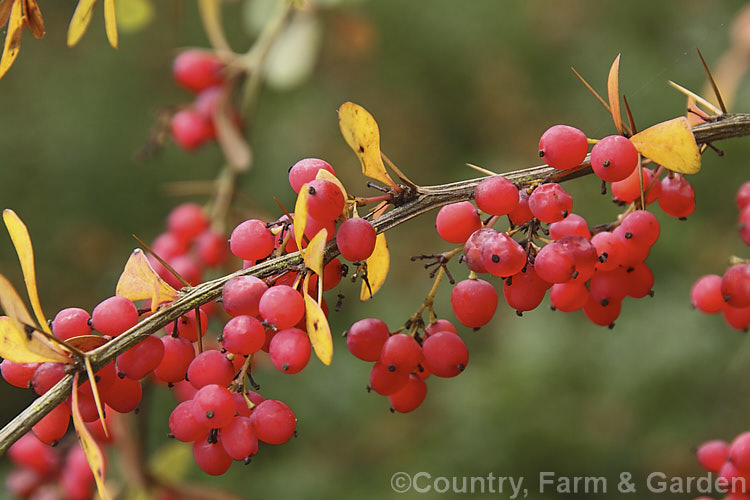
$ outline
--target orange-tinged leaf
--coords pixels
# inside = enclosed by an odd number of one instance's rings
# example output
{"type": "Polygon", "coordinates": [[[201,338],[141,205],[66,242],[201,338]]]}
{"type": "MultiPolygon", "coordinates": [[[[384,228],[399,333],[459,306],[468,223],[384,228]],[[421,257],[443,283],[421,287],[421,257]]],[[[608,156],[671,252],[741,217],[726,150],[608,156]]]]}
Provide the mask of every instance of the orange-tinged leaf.
{"type": "Polygon", "coordinates": [[[30,237],[27,228],[15,212],[6,208],[3,212],[3,219],[10,235],[20,262],[30,302],[38,323],[45,332],[51,333],[45,317],[42,310],[38,295],[35,272],[33,249],[30,237]]]}
{"type": "Polygon", "coordinates": [[[104,14],[106,35],[111,46],[116,49],[118,48],[118,37],[116,16],[114,0],[104,0],[104,14]]]}
{"type": "MultiPolygon", "coordinates": [[[[98,445],[90,433],[81,416],[78,404],[78,390],[72,390],[72,406],[71,410],[74,426],[80,441],[83,450],[89,465],[93,473],[99,496],[102,500],[108,500],[112,497],[110,497],[104,483],[104,457],[98,445]]],[[[74,387],[78,387],[79,373],[74,374],[74,387]]]]}
{"type": "Polygon", "coordinates": [[[80,335],[82,336],[71,337],[65,341],[67,344],[83,352],[88,352],[104,345],[108,340],[99,335],[80,335]]]}
{"type": "Polygon", "coordinates": [[[323,259],[326,247],[327,229],[322,228],[310,241],[303,253],[305,265],[319,276],[319,280],[323,278],[323,259]]]}
{"type": "Polygon", "coordinates": [[[611,67],[608,78],[608,97],[610,110],[614,121],[615,126],[619,134],[622,134],[622,123],[620,103],[619,92],[619,70],[620,54],[618,54],[611,67]]]}
{"type": "Polygon", "coordinates": [[[320,306],[307,292],[307,288],[304,286],[304,298],[306,309],[306,329],[312,346],[317,357],[328,367],[332,361],[333,349],[332,338],[328,322],[323,310],[320,306]]]}
{"type": "Polygon", "coordinates": [[[351,102],[346,102],[338,109],[340,129],[345,140],[358,157],[362,165],[363,174],[392,187],[397,186],[385,169],[380,150],[380,135],[377,123],[370,113],[360,106],[351,102]]]}
{"type": "Polygon", "coordinates": [[[97,0],[79,0],[68,29],[67,38],[67,45],[71,47],[77,44],[85,33],[92,19],[93,11],[94,6],[97,0]]]}
{"type": "Polygon", "coordinates": [[[24,8],[24,17],[25,15],[27,25],[33,36],[38,39],[44,36],[45,30],[44,22],[38,5],[36,0],[22,0],[24,8]]]}
{"type": "Polygon", "coordinates": [[[22,11],[22,1],[16,1],[12,4],[2,58],[0,58],[0,77],[1,79],[11,66],[17,57],[20,50],[23,29],[25,22],[25,18],[22,11]]]}
{"type": "Polygon", "coordinates": [[[31,336],[25,334],[20,328],[20,323],[6,316],[0,316],[0,357],[18,363],[56,362],[67,363],[71,363],[71,360],[45,343],[38,337],[32,334],[31,336]]]}
{"type": "Polygon", "coordinates": [[[686,117],[682,116],[674,119],[659,123],[634,135],[630,139],[642,156],[646,157],[672,171],[684,174],[693,174],[699,172],[701,165],[700,152],[686,117]]]}
{"type": "Polygon", "coordinates": [[[10,16],[11,10],[15,0],[0,0],[0,28],[4,27],[8,21],[10,16]]]}
{"type": "Polygon", "coordinates": [[[384,232],[377,235],[375,247],[370,257],[366,260],[367,270],[367,282],[362,283],[360,295],[360,300],[364,301],[370,298],[381,288],[385,281],[390,265],[390,256],[384,232]]]}
{"type": "MultiPolygon", "coordinates": [[[[342,182],[333,174],[327,170],[321,168],[316,175],[316,179],[321,180],[325,180],[333,183],[338,186],[341,191],[343,195],[345,200],[347,200],[348,196],[347,192],[342,182]]],[[[348,209],[346,203],[342,213],[346,216],[348,209]]]]}
{"type": "Polygon", "coordinates": [[[151,299],[151,310],[155,311],[159,304],[172,301],[177,297],[178,292],[163,280],[152,267],[144,252],[140,249],[135,249],[131,254],[119,279],[116,288],[116,295],[127,298],[132,301],[151,299]]]}
{"type": "Polygon", "coordinates": [[[301,186],[295,205],[294,216],[294,237],[298,249],[302,250],[302,241],[307,220],[308,208],[307,209],[309,195],[308,184],[306,183],[301,186]]]}

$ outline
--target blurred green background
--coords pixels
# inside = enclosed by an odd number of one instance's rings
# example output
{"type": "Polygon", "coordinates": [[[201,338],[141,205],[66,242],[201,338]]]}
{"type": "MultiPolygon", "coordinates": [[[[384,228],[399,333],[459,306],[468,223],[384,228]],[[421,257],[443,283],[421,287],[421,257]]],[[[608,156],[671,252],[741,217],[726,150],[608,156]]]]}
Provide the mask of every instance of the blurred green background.
{"type": "MultiPolygon", "coordinates": [[[[736,232],[735,189],[749,177],[750,138],[717,144],[727,155],[706,154],[702,172],[693,178],[699,209],[685,222],[673,220],[654,208],[662,223],[662,236],[647,261],[656,275],[655,297],[623,303],[623,314],[612,331],[591,325],[581,314],[552,313],[545,305],[521,318],[502,306],[491,323],[477,332],[461,330],[472,355],[467,371],[455,379],[428,379],[428,399],[411,415],[391,415],[387,398],[365,392],[370,365],[353,358],[338,337],[333,366],[325,369],[316,359],[299,375],[285,376],[269,368],[256,373],[265,396],[286,401],[297,414],[299,437],[280,447],[265,446],[250,466],[234,465],[226,476],[210,479],[195,468],[190,479],[231,489],[248,498],[420,498],[419,493],[397,494],[390,487],[390,476],[398,471],[445,476],[526,476],[531,499],[571,496],[536,490],[538,472],[608,477],[609,493],[579,498],[619,498],[616,488],[620,472],[632,472],[640,498],[657,497],[645,490],[645,476],[656,470],[675,477],[702,474],[690,449],[710,437],[729,439],[750,427],[750,347],[745,336],[729,329],[720,317],[703,316],[689,308],[689,287],[700,274],[724,272],[728,255],[748,255],[736,232]]],[[[340,136],[335,109],[348,99],[366,107],[380,123],[383,149],[417,184],[434,184],[476,176],[463,163],[467,161],[501,172],[538,164],[537,137],[550,125],[561,122],[577,126],[594,138],[615,132],[609,117],[569,70],[572,65],[603,93],[611,60],[621,52],[621,91],[626,93],[639,128],[682,114],[686,99],[666,85],[668,78],[698,91],[706,80],[694,48],[699,47],[711,65],[729,48],[731,21],[745,2],[667,1],[598,2],[399,0],[325,2],[318,15],[321,36],[317,62],[308,79],[292,89],[265,89],[251,138],[256,164],[241,182],[252,202],[242,207],[270,217],[278,212],[272,194],[290,208],[295,201],[286,181],[287,168],[303,157],[327,158],[352,193],[368,194],[357,161],[340,136]]],[[[169,208],[186,199],[205,202],[208,198],[166,196],[165,182],[212,179],[221,165],[221,152],[212,144],[191,155],[172,145],[146,163],[134,161],[133,154],[145,142],[157,109],[188,102],[192,97],[171,81],[171,60],[182,46],[207,46],[194,2],[155,2],[155,20],[135,34],[122,33],[118,51],[107,46],[99,5],[90,30],[76,48],[65,48],[65,32],[75,1],[40,2],[49,33],[39,42],[25,32],[19,59],[0,84],[0,203],[17,211],[28,225],[35,245],[41,299],[49,318],[64,306],[91,308],[110,294],[134,242],[131,232],[149,240],[163,230],[169,208]]],[[[426,272],[408,256],[450,249],[436,236],[431,214],[389,233],[392,263],[388,284],[370,303],[356,303],[357,288],[347,283],[335,289],[348,296],[343,310],[330,316],[336,335],[361,317],[380,316],[395,330],[417,307],[431,285],[426,272]]],[[[610,221],[618,212],[593,179],[582,179],[566,185],[575,198],[574,210],[594,224],[610,221]]],[[[150,447],[157,450],[166,440],[166,419],[174,404],[168,392],[156,391],[148,414],[150,447]]],[[[253,6],[227,1],[226,25],[235,50],[246,50],[252,40],[246,29],[253,6]]],[[[8,236],[0,235],[0,271],[21,287],[20,270],[8,236]]],[[[32,399],[25,391],[2,387],[2,422],[8,421],[32,399]]],[[[750,111],[750,86],[741,84],[733,109],[750,111]]],[[[439,294],[437,312],[452,320],[446,285],[439,294]]],[[[455,263],[450,267],[459,280],[466,271],[455,263]]]]}

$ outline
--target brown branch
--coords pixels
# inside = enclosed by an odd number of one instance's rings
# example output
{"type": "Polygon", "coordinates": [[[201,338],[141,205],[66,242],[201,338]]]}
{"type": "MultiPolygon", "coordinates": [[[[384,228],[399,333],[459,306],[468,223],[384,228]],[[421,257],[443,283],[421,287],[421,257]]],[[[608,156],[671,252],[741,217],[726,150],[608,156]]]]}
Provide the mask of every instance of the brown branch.
{"type": "MultiPolygon", "coordinates": [[[[298,252],[268,260],[254,266],[182,291],[177,300],[161,309],[126,332],[92,352],[92,366],[97,370],[147,336],[155,333],[189,311],[218,298],[225,283],[233,277],[247,275],[264,278],[294,266],[301,266],[303,262],[298,252]]],[[[447,204],[472,199],[475,188],[482,177],[448,184],[420,187],[413,197],[376,219],[373,224],[378,232],[385,232],[415,217],[447,204]]],[[[72,385],[72,375],[68,375],[45,394],[37,399],[0,431],[0,454],[4,454],[8,447],[25,433],[45,415],[69,395],[72,385]]],[[[699,145],[719,140],[750,135],[750,114],[726,114],[692,128],[699,145]]],[[[518,184],[526,184],[537,181],[562,182],[591,174],[591,169],[587,159],[582,165],[570,171],[559,171],[545,165],[504,173],[505,177],[518,184]]],[[[326,259],[333,258],[338,253],[334,241],[327,246],[326,259]]]]}

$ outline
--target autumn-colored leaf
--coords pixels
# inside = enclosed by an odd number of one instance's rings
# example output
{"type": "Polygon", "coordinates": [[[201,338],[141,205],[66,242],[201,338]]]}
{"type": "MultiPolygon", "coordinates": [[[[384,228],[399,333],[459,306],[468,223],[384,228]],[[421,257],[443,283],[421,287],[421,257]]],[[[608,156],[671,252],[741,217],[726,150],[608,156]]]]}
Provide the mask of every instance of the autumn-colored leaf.
{"type": "Polygon", "coordinates": [[[646,157],[672,171],[684,174],[693,174],[699,172],[701,165],[700,152],[686,117],[683,116],[660,123],[646,129],[631,137],[631,141],[642,156],[646,157]]]}
{"type": "Polygon", "coordinates": [[[620,103],[619,92],[619,70],[620,54],[617,55],[610,69],[607,86],[610,111],[614,121],[615,126],[619,134],[622,134],[622,123],[620,103]]]}
{"type": "Polygon", "coordinates": [[[392,187],[396,187],[395,183],[386,171],[382,158],[380,148],[380,135],[377,123],[370,113],[360,106],[351,102],[346,102],[338,109],[340,129],[345,140],[358,157],[362,165],[363,175],[372,178],[392,187]]]}
{"type": "Polygon", "coordinates": [[[3,53],[0,59],[0,77],[1,79],[11,66],[17,57],[20,50],[23,28],[25,24],[25,18],[22,11],[22,1],[15,1],[12,5],[8,24],[3,53]]]}
{"type": "Polygon", "coordinates": [[[118,48],[118,37],[115,6],[114,0],[104,0],[104,14],[106,35],[111,46],[116,49],[118,48]]]}
{"type": "Polygon", "coordinates": [[[14,4],[15,0],[0,0],[0,28],[3,28],[8,22],[13,4],[14,4]]]}
{"type": "Polygon", "coordinates": [[[89,352],[107,343],[107,339],[105,337],[98,335],[82,335],[80,336],[72,337],[66,340],[66,344],[77,349],[82,352],[89,352]]]}
{"type": "Polygon", "coordinates": [[[294,216],[294,237],[298,249],[302,250],[302,242],[307,221],[308,207],[307,209],[309,195],[307,182],[301,186],[295,205],[294,216]]]}
{"type": "Polygon", "coordinates": [[[28,27],[33,36],[38,39],[43,37],[45,33],[45,28],[43,19],[38,5],[36,0],[23,0],[24,16],[28,27]]]}
{"type": "Polygon", "coordinates": [[[127,298],[132,301],[151,299],[151,308],[154,312],[160,303],[173,301],[177,296],[178,292],[163,280],[152,267],[144,252],[139,249],[135,249],[128,260],[116,286],[116,295],[127,298]]]}
{"type": "Polygon", "coordinates": [[[91,364],[90,358],[87,354],[84,359],[85,368],[88,376],[90,385],[94,398],[97,411],[105,436],[109,437],[109,432],[106,424],[106,420],[103,406],[99,392],[94,371],[91,364]]]}
{"type": "Polygon", "coordinates": [[[323,275],[323,259],[325,251],[327,235],[328,233],[327,229],[322,228],[310,241],[303,253],[305,265],[319,276],[322,281],[323,275]]]}
{"type": "Polygon", "coordinates": [[[74,427],[76,431],[86,458],[93,473],[99,497],[103,500],[111,499],[104,483],[104,457],[98,445],[90,433],[81,416],[80,409],[78,403],[78,388],[79,373],[74,374],[74,390],[71,391],[72,399],[71,410],[74,427]]]}
{"type": "Polygon", "coordinates": [[[390,265],[390,256],[384,232],[377,235],[375,247],[370,257],[366,260],[367,270],[367,282],[362,283],[360,295],[360,300],[364,301],[370,298],[381,288],[385,281],[390,265]]]}
{"type": "Polygon", "coordinates": [[[71,363],[71,360],[47,344],[39,337],[33,334],[29,336],[19,328],[20,323],[6,316],[0,316],[0,357],[16,363],[27,363],[50,362],[71,363]]]}
{"type": "Polygon", "coordinates": [[[35,272],[33,249],[30,237],[27,228],[15,212],[6,208],[3,212],[3,219],[13,243],[20,262],[29,298],[38,323],[45,332],[51,333],[45,317],[42,310],[38,295],[35,272]]]}
{"type": "Polygon", "coordinates": [[[79,0],[68,29],[67,40],[67,45],[71,47],[77,44],[85,33],[92,19],[94,6],[97,0],[79,0]]]}
{"type": "MultiPolygon", "coordinates": [[[[325,180],[333,183],[338,186],[341,191],[343,195],[345,200],[349,198],[346,190],[342,182],[333,174],[327,170],[321,168],[316,175],[316,180],[325,180]]],[[[346,203],[342,213],[346,216],[348,209],[346,203]]]]}
{"type": "Polygon", "coordinates": [[[328,367],[332,361],[333,349],[332,338],[329,325],[324,312],[320,306],[307,292],[306,286],[304,289],[304,298],[306,310],[306,329],[316,356],[328,367]]]}

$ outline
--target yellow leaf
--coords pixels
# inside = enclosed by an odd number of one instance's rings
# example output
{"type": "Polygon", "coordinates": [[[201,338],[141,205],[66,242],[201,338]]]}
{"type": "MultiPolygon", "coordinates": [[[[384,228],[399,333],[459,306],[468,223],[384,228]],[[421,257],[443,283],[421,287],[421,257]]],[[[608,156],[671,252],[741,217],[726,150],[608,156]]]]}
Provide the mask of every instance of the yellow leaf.
{"type": "Polygon", "coordinates": [[[377,123],[370,113],[360,106],[351,102],[346,102],[338,109],[340,129],[345,140],[359,158],[364,175],[377,180],[392,187],[396,187],[395,183],[385,170],[380,149],[380,137],[377,123]]]}
{"type": "Polygon", "coordinates": [[[329,325],[321,306],[307,293],[306,287],[304,287],[304,298],[306,310],[306,327],[309,338],[316,355],[326,366],[329,366],[332,360],[333,352],[332,338],[329,325]]]}
{"type": "Polygon", "coordinates": [[[94,398],[97,411],[105,436],[109,437],[109,432],[106,423],[103,407],[97,386],[95,373],[92,367],[88,354],[84,359],[85,366],[94,398]]]}
{"type": "MultiPolygon", "coordinates": [[[[327,170],[321,168],[316,175],[316,179],[321,180],[325,180],[333,183],[338,186],[341,191],[346,201],[349,198],[346,190],[342,182],[333,174],[327,170]]],[[[348,209],[346,203],[342,212],[346,217],[348,209]]]]}
{"type": "Polygon", "coordinates": [[[301,186],[295,205],[294,218],[294,236],[297,247],[301,252],[302,249],[302,241],[307,220],[308,209],[307,209],[309,193],[308,190],[308,184],[306,183],[301,186]]]}
{"type": "Polygon", "coordinates": [[[177,297],[177,291],[164,281],[153,269],[148,259],[142,250],[135,249],[128,260],[116,286],[116,295],[127,298],[132,301],[150,299],[152,311],[156,310],[159,304],[172,301],[177,297]]]}
{"type": "Polygon", "coordinates": [[[36,0],[23,0],[24,16],[28,27],[34,37],[38,39],[44,36],[45,32],[45,28],[42,16],[36,0]]]}
{"type": "Polygon", "coordinates": [[[124,2],[122,1],[115,3],[118,29],[124,32],[133,32],[141,30],[153,20],[154,16],[154,7],[150,0],[128,0],[124,2]]]}
{"type": "Polygon", "coordinates": [[[30,336],[25,334],[19,327],[19,323],[6,316],[0,316],[0,357],[16,363],[26,363],[49,362],[71,363],[71,360],[42,341],[40,338],[33,334],[30,336]]]}
{"type": "Polygon", "coordinates": [[[7,22],[8,22],[13,4],[14,4],[15,0],[0,0],[0,28],[4,27],[7,22]]]}
{"type": "Polygon", "coordinates": [[[657,124],[642,131],[631,137],[631,141],[642,156],[646,157],[672,171],[684,174],[694,174],[700,170],[701,162],[700,152],[687,119],[683,116],[657,124]]]}
{"type": "Polygon", "coordinates": [[[611,67],[608,78],[608,95],[610,110],[616,128],[619,134],[622,134],[622,123],[620,103],[619,92],[619,70],[620,54],[618,54],[611,67]]]}
{"type": "Polygon", "coordinates": [[[105,28],[108,40],[111,46],[116,49],[118,48],[118,37],[115,6],[114,0],[104,0],[104,8],[105,28]]]}
{"type": "Polygon", "coordinates": [[[388,271],[390,263],[390,256],[384,232],[377,235],[375,248],[370,257],[366,260],[367,270],[367,282],[363,282],[361,287],[360,298],[361,302],[367,300],[379,290],[385,281],[388,271]]]}
{"type": "Polygon", "coordinates": [[[33,248],[27,228],[15,212],[6,208],[3,212],[3,219],[10,235],[20,262],[30,302],[38,323],[45,332],[51,333],[39,301],[35,275],[33,248]]]}
{"type": "Polygon", "coordinates": [[[67,36],[67,45],[71,47],[77,44],[85,33],[91,21],[94,7],[97,0],[79,0],[70,23],[67,36]]]}
{"type": "Polygon", "coordinates": [[[78,435],[81,445],[89,465],[93,473],[99,495],[102,500],[108,500],[112,497],[110,497],[104,483],[104,457],[98,445],[90,433],[81,416],[78,404],[78,388],[79,373],[74,374],[74,388],[72,391],[72,399],[71,410],[74,426],[78,435]]]}
{"type": "Polygon", "coordinates": [[[0,58],[0,77],[1,79],[11,66],[17,57],[20,50],[23,29],[25,22],[25,18],[23,15],[22,1],[15,1],[11,8],[9,20],[2,58],[0,58]]]}
{"type": "Polygon", "coordinates": [[[310,241],[303,253],[305,265],[319,276],[319,280],[322,280],[324,266],[323,261],[326,245],[327,233],[328,235],[327,229],[322,228],[310,241]]]}

